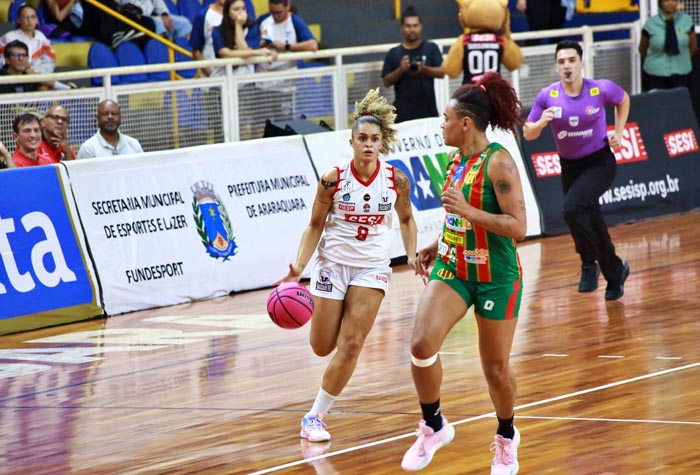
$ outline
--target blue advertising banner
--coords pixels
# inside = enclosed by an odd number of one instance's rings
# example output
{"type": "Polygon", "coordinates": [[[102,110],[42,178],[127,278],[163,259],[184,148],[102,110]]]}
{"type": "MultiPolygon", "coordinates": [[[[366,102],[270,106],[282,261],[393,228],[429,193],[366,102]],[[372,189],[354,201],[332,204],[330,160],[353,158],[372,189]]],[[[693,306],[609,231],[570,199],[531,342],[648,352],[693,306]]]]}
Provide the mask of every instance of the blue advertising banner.
{"type": "MultiPolygon", "coordinates": [[[[698,125],[687,90],[675,89],[632,96],[630,114],[623,136],[621,149],[616,152],[617,175],[612,187],[599,198],[607,224],[613,225],[634,220],[687,211],[700,206],[700,157],[698,125]]],[[[560,176],[560,163],[551,131],[546,128],[534,142],[522,141],[523,155],[542,214],[542,230],[545,235],[555,235],[567,233],[568,229],[563,220],[561,210],[563,199],[560,176]]],[[[613,130],[613,110],[607,110],[608,130],[613,130]]]]}
{"type": "Polygon", "coordinates": [[[97,304],[95,285],[87,264],[86,254],[73,221],[58,167],[49,166],[0,171],[0,188],[3,196],[0,202],[0,255],[2,262],[0,269],[0,334],[82,319],[102,314],[101,308],[97,304]],[[32,323],[16,325],[9,321],[17,317],[31,317],[32,323]],[[44,316],[48,319],[40,322],[44,316]]]}

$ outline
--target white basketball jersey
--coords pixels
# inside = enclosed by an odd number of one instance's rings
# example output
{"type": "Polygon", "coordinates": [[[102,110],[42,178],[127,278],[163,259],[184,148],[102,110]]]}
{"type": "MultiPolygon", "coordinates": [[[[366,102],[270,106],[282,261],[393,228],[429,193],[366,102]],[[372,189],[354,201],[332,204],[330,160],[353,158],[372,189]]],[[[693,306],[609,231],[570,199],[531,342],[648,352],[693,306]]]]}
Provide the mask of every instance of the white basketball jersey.
{"type": "Polygon", "coordinates": [[[395,203],[397,196],[393,166],[379,162],[376,172],[367,182],[363,182],[356,174],[351,161],[338,169],[338,181],[333,197],[333,204],[326,223],[324,233],[319,245],[318,253],[330,261],[345,265],[362,267],[388,266],[390,259],[390,241],[395,203]]]}

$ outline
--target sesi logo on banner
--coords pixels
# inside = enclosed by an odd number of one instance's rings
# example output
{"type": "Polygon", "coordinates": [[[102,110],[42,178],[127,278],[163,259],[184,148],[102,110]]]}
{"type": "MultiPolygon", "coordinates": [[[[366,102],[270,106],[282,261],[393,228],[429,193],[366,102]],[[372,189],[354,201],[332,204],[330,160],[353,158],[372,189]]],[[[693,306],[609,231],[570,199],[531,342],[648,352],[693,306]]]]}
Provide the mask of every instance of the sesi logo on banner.
{"type": "MultiPolygon", "coordinates": [[[[618,164],[622,164],[648,160],[648,154],[639,129],[637,122],[627,122],[623,131],[621,142],[621,146],[619,150],[615,151],[616,160],[618,164]]],[[[607,132],[614,132],[614,125],[608,125],[607,132]]]]}
{"type": "Polygon", "coordinates": [[[101,314],[95,305],[95,293],[68,209],[56,167],[42,167],[5,171],[0,174],[0,186],[3,196],[0,202],[0,254],[3,265],[0,276],[0,320],[62,309],[67,311],[86,304],[95,308],[92,316],[101,314]]]}
{"type": "Polygon", "coordinates": [[[693,130],[691,128],[664,134],[664,142],[670,158],[672,158],[684,154],[699,151],[698,143],[693,130]]]}

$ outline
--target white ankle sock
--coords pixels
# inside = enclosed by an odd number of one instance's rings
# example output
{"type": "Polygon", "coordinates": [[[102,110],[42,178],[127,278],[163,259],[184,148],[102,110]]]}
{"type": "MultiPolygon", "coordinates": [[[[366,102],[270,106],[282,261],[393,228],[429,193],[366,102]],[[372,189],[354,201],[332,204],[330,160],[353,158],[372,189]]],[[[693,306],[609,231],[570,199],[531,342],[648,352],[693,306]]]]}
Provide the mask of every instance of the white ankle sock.
{"type": "Polygon", "coordinates": [[[328,412],[330,408],[337,398],[339,396],[334,396],[328,393],[322,388],[320,388],[313,405],[309,412],[307,413],[306,417],[313,417],[319,414],[324,415],[328,412]]]}

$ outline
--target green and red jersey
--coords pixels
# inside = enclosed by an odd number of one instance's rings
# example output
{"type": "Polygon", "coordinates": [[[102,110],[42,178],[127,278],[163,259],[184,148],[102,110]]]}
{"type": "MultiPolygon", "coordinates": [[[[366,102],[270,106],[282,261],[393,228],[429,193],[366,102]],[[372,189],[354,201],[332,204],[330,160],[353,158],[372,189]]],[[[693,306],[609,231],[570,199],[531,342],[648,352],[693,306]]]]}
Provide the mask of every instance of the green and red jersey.
{"type": "MultiPolygon", "coordinates": [[[[461,280],[476,282],[511,282],[521,278],[521,268],[514,239],[491,232],[448,209],[438,247],[438,258],[443,260],[461,280]]],[[[474,207],[495,214],[502,214],[494,189],[493,184],[486,173],[490,157],[495,151],[503,148],[500,144],[493,142],[482,152],[469,157],[456,155],[448,167],[443,191],[451,186],[460,188],[467,202],[474,207]]]]}

